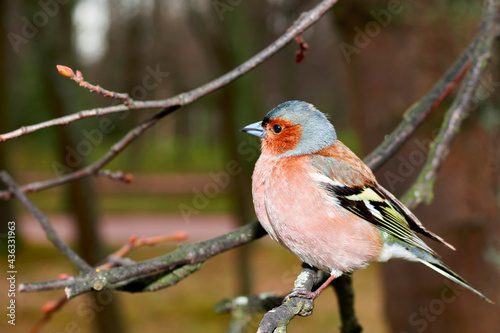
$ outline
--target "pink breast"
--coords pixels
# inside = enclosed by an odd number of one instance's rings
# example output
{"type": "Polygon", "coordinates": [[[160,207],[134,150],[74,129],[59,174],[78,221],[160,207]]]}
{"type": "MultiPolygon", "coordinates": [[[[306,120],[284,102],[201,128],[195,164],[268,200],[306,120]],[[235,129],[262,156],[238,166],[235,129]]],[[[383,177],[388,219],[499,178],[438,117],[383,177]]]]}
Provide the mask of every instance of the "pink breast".
{"type": "Polygon", "coordinates": [[[256,165],[253,177],[253,195],[255,208],[258,219],[271,236],[304,262],[331,273],[351,271],[362,268],[371,262],[377,259],[382,247],[382,240],[377,230],[374,226],[336,205],[311,178],[311,173],[317,172],[309,163],[308,157],[289,157],[278,159],[262,155],[256,165]]]}

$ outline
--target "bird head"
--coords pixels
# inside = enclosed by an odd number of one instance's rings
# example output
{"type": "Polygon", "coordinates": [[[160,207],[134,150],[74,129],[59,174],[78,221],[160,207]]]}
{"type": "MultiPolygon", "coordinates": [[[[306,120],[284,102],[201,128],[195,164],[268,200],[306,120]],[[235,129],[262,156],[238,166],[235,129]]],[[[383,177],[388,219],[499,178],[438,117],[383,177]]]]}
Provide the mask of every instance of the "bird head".
{"type": "Polygon", "coordinates": [[[264,117],[263,121],[251,124],[241,129],[242,131],[262,138],[262,150],[263,154],[282,157],[289,156],[297,156],[311,154],[331,145],[337,140],[335,129],[323,113],[318,110],[311,104],[301,101],[288,101],[279,105],[272,110],[264,117]]]}

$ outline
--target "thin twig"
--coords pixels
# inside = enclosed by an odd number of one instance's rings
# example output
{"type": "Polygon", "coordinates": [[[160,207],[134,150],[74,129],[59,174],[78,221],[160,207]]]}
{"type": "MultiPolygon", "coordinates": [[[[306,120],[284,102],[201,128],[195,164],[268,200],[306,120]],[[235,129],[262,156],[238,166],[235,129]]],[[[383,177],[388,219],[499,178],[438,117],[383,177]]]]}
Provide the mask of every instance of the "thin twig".
{"type": "Polygon", "coordinates": [[[125,257],[128,253],[137,248],[145,246],[153,246],[161,243],[173,241],[179,241],[187,239],[187,234],[184,232],[176,232],[176,233],[167,235],[163,235],[150,237],[141,237],[131,236],[128,242],[115,252],[108,256],[107,263],[100,265],[97,269],[108,269],[115,266],[116,258],[121,258],[125,257]]]}
{"type": "Polygon", "coordinates": [[[61,240],[51,225],[49,220],[31,201],[23,192],[21,189],[9,175],[6,171],[0,171],[0,178],[10,189],[10,190],[17,198],[31,213],[39,222],[46,234],[47,239],[52,242],[57,249],[67,257],[80,272],[85,273],[91,271],[92,267],[75,252],[65,243],[61,240]]]}
{"type": "Polygon", "coordinates": [[[228,300],[226,299],[219,302],[214,306],[214,311],[220,314],[227,313],[231,313],[231,321],[227,330],[226,333],[237,333],[254,331],[253,327],[250,327],[255,316],[257,314],[271,310],[282,303],[284,297],[271,293],[262,293],[257,295],[244,296],[240,296],[234,299],[228,300]]]}
{"type": "Polygon", "coordinates": [[[433,198],[433,188],[438,173],[445,160],[448,155],[451,143],[453,139],[459,131],[464,119],[474,110],[474,103],[479,102],[474,99],[476,90],[479,85],[481,76],[487,67],[491,56],[491,49],[494,39],[498,32],[499,25],[496,21],[500,9],[499,1],[487,1],[481,27],[481,32],[480,39],[477,44],[474,51],[474,59],[471,68],[456,98],[447,111],[442,125],[440,131],[434,140],[430,147],[428,156],[423,168],[416,181],[403,197],[402,201],[411,209],[423,202],[430,203],[433,198]]]}
{"type": "MultiPolygon", "coordinates": [[[[118,250],[109,255],[105,263],[98,266],[95,270],[107,269],[115,267],[119,259],[121,259],[133,250],[143,246],[153,246],[164,242],[173,241],[184,240],[187,238],[187,234],[183,232],[177,232],[171,235],[166,235],[150,237],[144,237],[138,238],[134,236],[130,237],[129,241],[118,250]]],[[[65,294],[64,296],[55,301],[49,301],[42,306],[42,310],[43,316],[41,317],[30,331],[30,333],[34,333],[39,332],[44,325],[49,322],[55,312],[61,309],[69,301],[65,294]]],[[[70,275],[65,274],[58,277],[62,279],[70,278],[70,275]]],[[[126,263],[129,264],[134,262],[132,260],[126,263]]]]}
{"type": "Polygon", "coordinates": [[[80,86],[89,90],[100,94],[106,97],[109,97],[115,99],[119,99],[124,101],[125,105],[130,106],[134,105],[134,100],[126,93],[119,93],[104,89],[98,85],[93,85],[88,82],[84,80],[82,73],[78,69],[75,74],[71,68],[66,66],[60,65],[56,66],[60,74],[73,80],[79,84],[80,86]]]}
{"type": "Polygon", "coordinates": [[[162,256],[128,266],[121,267],[117,267],[72,277],[67,279],[33,283],[21,284],[19,290],[25,292],[39,291],[66,288],[67,296],[71,298],[97,288],[101,289],[111,287],[124,281],[132,281],[138,277],[156,273],[189,264],[194,264],[203,262],[216,255],[252,241],[266,235],[265,230],[261,227],[260,223],[256,221],[242,227],[226,234],[208,240],[179,247],[177,250],[162,256]]]}
{"type": "Polygon", "coordinates": [[[405,142],[410,138],[427,116],[435,110],[443,100],[464,76],[470,66],[470,59],[479,39],[479,33],[468,46],[466,49],[450,67],[440,79],[423,97],[408,108],[405,112],[402,120],[394,131],[385,137],[384,141],[366,157],[364,161],[372,170],[377,169],[391,156],[402,147],[405,142]]]}
{"type": "Polygon", "coordinates": [[[123,173],[122,171],[118,171],[114,172],[109,170],[100,170],[97,172],[97,176],[107,177],[108,178],[112,180],[117,180],[129,184],[127,183],[132,183],[134,178],[132,174],[130,173],[123,173]]]}
{"type": "Polygon", "coordinates": [[[298,19],[293,24],[284,34],[263,50],[238,67],[218,78],[202,86],[189,91],[164,100],[148,101],[134,101],[129,105],[122,104],[122,105],[86,110],[70,115],[54,119],[37,124],[28,126],[24,126],[14,131],[0,135],[0,142],[4,141],[45,128],[57,125],[63,125],[83,118],[99,116],[112,113],[143,109],[178,107],[187,105],[200,98],[224,86],[253,69],[262,63],[280,50],[295,38],[319,20],[338,0],[324,0],[310,11],[302,13],[298,19]]]}
{"type": "Polygon", "coordinates": [[[44,325],[48,323],[56,312],[61,309],[64,305],[68,303],[69,300],[64,296],[63,296],[58,299],[59,300],[47,302],[42,308],[43,315],[35,324],[30,330],[29,333],[38,333],[42,329],[44,325]]]}
{"type": "MultiPolygon", "coordinates": [[[[90,176],[98,176],[100,175],[99,171],[110,162],[129,145],[160,120],[177,109],[178,105],[173,107],[164,109],[144,121],[128,132],[125,136],[112,146],[108,152],[101,158],[94,163],[84,168],[67,174],[63,176],[43,181],[28,184],[21,187],[21,190],[25,193],[35,192],[64,184],[72,181],[90,176]]],[[[9,190],[5,191],[0,191],[0,199],[7,200],[11,198],[12,194],[9,190]]]]}

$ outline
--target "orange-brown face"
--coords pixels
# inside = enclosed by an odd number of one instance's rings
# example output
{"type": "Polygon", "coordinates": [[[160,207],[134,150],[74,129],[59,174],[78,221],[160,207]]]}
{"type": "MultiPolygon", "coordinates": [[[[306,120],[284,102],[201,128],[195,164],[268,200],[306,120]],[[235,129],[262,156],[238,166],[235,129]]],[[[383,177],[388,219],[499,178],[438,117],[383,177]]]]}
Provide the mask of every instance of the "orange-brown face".
{"type": "Polygon", "coordinates": [[[262,139],[262,149],[263,153],[271,155],[280,155],[292,149],[296,148],[302,137],[302,126],[299,124],[295,125],[289,121],[279,118],[275,119],[271,119],[263,126],[267,137],[262,139]]]}

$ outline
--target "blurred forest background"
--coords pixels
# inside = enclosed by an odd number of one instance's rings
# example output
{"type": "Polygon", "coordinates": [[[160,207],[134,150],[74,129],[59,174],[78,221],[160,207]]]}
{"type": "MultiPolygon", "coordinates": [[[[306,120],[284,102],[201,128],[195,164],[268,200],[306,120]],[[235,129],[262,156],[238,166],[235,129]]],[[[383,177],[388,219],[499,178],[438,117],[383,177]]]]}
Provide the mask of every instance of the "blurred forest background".
{"type": "MultiPolygon", "coordinates": [[[[271,108],[284,101],[294,99],[309,101],[330,115],[341,140],[362,157],[371,152],[401,120],[404,110],[428,91],[476,35],[483,2],[460,0],[341,1],[303,36],[310,48],[300,65],[293,60],[298,44],[292,43],[255,70],[218,91],[170,115],[121,154],[108,168],[134,174],[133,184],[124,184],[103,178],[83,180],[29,196],[53,220],[57,228],[90,263],[95,263],[123,244],[133,234],[151,236],[185,229],[190,235],[189,242],[216,236],[255,219],[251,201],[250,178],[258,152],[259,141],[237,130],[262,118],[271,108]],[[236,161],[242,169],[191,217],[183,216],[181,207],[194,207],[212,173],[227,170],[229,161],[236,161]],[[360,30],[395,2],[399,11],[357,51],[346,58],[340,47],[342,42],[354,46],[360,30]]],[[[278,0],[257,1],[201,0],[126,0],[24,1],[4,0],[0,2],[0,133],[86,109],[110,105],[110,100],[87,91],[56,72],[57,63],[81,70],[87,81],[117,92],[127,92],[136,100],[163,99],[194,88],[236,67],[280,36],[302,12],[313,7],[318,1],[278,0]]],[[[499,211],[500,139],[500,97],[499,44],[497,40],[491,74],[482,84],[484,94],[456,140],[438,179],[433,203],[415,211],[424,224],[457,247],[454,253],[429,242],[457,272],[498,303],[500,259],[499,211]]],[[[213,314],[212,307],[217,301],[248,293],[272,291],[284,294],[290,291],[301,263],[276,244],[263,240],[210,260],[201,271],[175,287],[155,293],[138,295],[116,294],[108,305],[89,311],[91,301],[97,295],[82,296],[71,302],[41,331],[64,332],[72,322],[84,332],[137,332],[141,331],[192,332],[222,332],[229,317],[213,314]]],[[[486,304],[470,292],[451,291],[458,297],[450,302],[443,302],[444,279],[421,265],[399,262],[373,266],[354,275],[358,317],[367,332],[500,332],[499,306],[486,304]]],[[[133,126],[153,113],[147,110],[106,116],[114,126],[101,138],[92,135],[103,118],[86,119],[63,126],[53,127],[0,144],[0,169],[7,169],[21,184],[53,177],[80,168],[99,158],[133,126]],[[82,141],[90,142],[84,155],[72,153],[82,141]]],[[[21,283],[54,278],[61,272],[71,273],[69,264],[45,241],[40,228],[20,205],[13,200],[0,203],[2,229],[9,220],[17,221],[19,278],[21,283]]],[[[377,174],[379,182],[399,196],[411,185],[424,162],[425,144],[436,132],[451,98],[447,98],[416,134],[377,174]]],[[[336,331],[340,324],[334,298],[330,291],[319,298],[312,317],[294,319],[289,331],[336,331]]],[[[18,330],[25,332],[41,317],[40,308],[46,301],[59,298],[61,292],[18,295],[18,330]]],[[[175,244],[140,250],[133,259],[145,259],[171,250],[175,244]]],[[[13,329],[2,319],[0,329],[13,329]]]]}

